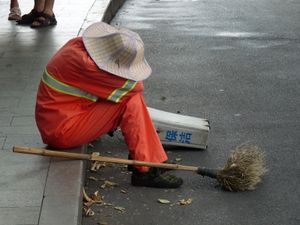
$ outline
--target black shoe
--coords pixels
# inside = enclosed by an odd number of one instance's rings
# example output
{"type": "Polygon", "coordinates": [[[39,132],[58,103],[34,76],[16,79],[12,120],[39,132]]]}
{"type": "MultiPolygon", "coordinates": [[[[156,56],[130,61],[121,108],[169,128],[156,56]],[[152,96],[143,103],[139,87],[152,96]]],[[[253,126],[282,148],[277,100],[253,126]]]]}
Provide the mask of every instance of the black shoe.
{"type": "Polygon", "coordinates": [[[166,173],[162,172],[160,168],[149,168],[151,169],[147,172],[140,172],[136,170],[133,171],[131,178],[131,184],[134,186],[157,187],[155,188],[176,188],[180,187],[183,183],[182,179],[168,173],[166,173]]]}
{"type": "Polygon", "coordinates": [[[26,14],[23,15],[19,21],[18,19],[17,23],[20,25],[31,25],[35,19],[39,17],[44,13],[40,12],[36,11],[38,10],[32,9],[30,13],[26,14]]]}

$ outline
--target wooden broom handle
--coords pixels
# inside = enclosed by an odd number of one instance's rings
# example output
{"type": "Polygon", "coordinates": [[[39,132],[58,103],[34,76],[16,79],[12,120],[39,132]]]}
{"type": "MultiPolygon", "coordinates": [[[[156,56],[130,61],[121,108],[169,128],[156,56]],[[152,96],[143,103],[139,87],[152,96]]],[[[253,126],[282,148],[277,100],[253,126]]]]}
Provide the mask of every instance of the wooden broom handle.
{"type": "Polygon", "coordinates": [[[92,155],[87,154],[75,153],[61,151],[57,151],[42,149],[38,148],[26,147],[18,146],[14,146],[13,148],[13,152],[19,153],[30,154],[46,156],[56,157],[73,159],[88,160],[90,160],[91,156],[92,155]]]}
{"type": "Polygon", "coordinates": [[[60,151],[56,151],[37,148],[14,146],[13,148],[13,152],[38,155],[55,157],[59,157],[73,159],[88,160],[104,162],[108,163],[121,164],[129,165],[142,166],[153,167],[169,169],[174,170],[179,170],[192,171],[196,172],[198,171],[198,167],[181,165],[176,164],[160,163],[147,162],[135,160],[130,160],[118,158],[101,156],[94,154],[89,154],[75,153],[60,151]]]}

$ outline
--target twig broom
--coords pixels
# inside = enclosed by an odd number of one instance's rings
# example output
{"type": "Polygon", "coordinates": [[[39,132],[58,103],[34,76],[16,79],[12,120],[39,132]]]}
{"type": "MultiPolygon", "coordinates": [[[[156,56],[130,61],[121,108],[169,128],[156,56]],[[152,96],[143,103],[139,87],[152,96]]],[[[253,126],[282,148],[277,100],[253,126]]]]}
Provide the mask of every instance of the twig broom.
{"type": "Polygon", "coordinates": [[[73,153],[61,151],[57,151],[26,147],[16,146],[13,147],[13,152],[46,156],[67,158],[72,159],[87,160],[118,164],[122,164],[138,166],[142,166],[155,167],[176,170],[192,171],[203,176],[207,176],[217,180],[222,188],[229,191],[239,191],[254,190],[256,186],[261,180],[262,177],[266,172],[264,153],[260,152],[257,146],[248,145],[244,145],[235,149],[227,161],[223,169],[210,169],[208,168],[191,166],[175,164],[146,162],[134,160],[130,160],[110,157],[105,157],[94,154],[89,154],[73,153]]]}

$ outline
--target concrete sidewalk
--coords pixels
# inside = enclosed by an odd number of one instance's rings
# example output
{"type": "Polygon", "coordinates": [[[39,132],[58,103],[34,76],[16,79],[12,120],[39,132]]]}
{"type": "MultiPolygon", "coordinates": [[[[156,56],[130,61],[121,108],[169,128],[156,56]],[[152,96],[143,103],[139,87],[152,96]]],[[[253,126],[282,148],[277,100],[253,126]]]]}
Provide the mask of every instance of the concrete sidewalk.
{"type": "MultiPolygon", "coordinates": [[[[0,225],[47,225],[56,225],[81,224],[81,191],[83,179],[83,162],[52,159],[43,157],[24,155],[12,153],[12,146],[17,145],[40,147],[44,147],[34,121],[35,96],[42,72],[49,59],[67,40],[78,35],[87,26],[93,22],[103,20],[107,22],[112,18],[114,13],[124,1],[105,0],[67,1],[56,1],[54,8],[58,23],[55,27],[36,30],[23,26],[19,26],[12,22],[7,20],[9,9],[9,1],[0,1],[0,72],[0,164],[0,225]]],[[[33,1],[25,0],[20,2],[22,13],[27,13],[33,8],[33,1]]],[[[84,151],[84,145],[79,149],[73,151],[84,151]]]]}

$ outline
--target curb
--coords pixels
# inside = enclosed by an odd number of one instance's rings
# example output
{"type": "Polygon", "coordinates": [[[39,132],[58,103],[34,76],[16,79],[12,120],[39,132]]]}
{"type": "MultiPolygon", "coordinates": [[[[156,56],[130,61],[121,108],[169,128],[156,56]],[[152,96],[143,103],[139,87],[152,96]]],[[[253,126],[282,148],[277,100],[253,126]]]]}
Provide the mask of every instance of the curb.
{"type": "Polygon", "coordinates": [[[127,0],[110,0],[110,2],[107,8],[106,9],[104,14],[102,18],[102,21],[108,23],[113,19],[117,12],[124,3],[127,0]]]}
{"type": "MultiPolygon", "coordinates": [[[[79,160],[70,160],[51,158],[50,164],[47,175],[39,221],[38,225],[80,225],[82,221],[82,189],[85,179],[86,162],[79,160]]],[[[112,20],[115,15],[126,0],[110,0],[103,14],[101,21],[108,23],[112,20]]],[[[72,149],[72,152],[85,153],[87,150],[87,145],[84,145],[79,148],[72,149]]],[[[85,25],[83,24],[79,31],[79,35],[85,25]]],[[[98,6],[94,4],[93,7],[98,6]]],[[[96,4],[97,0],[95,0],[96,4]]]]}

